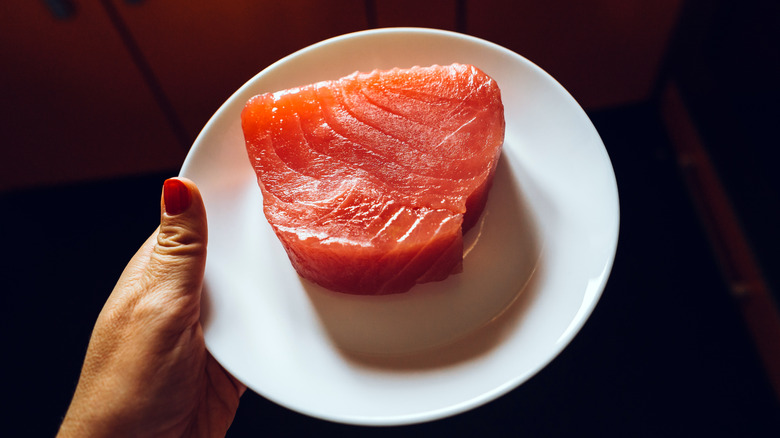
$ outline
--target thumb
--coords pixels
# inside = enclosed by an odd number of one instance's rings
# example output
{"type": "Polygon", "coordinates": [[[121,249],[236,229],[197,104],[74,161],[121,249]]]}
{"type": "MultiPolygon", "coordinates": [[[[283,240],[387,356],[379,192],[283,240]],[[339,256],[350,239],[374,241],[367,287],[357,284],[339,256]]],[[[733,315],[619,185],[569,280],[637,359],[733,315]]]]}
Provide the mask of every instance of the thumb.
{"type": "Polygon", "coordinates": [[[161,222],[149,263],[147,273],[158,286],[164,288],[167,294],[178,295],[190,295],[199,301],[200,292],[205,268],[207,240],[207,226],[206,213],[201,195],[195,183],[185,178],[171,178],[164,182],[161,204],[161,222]]]}

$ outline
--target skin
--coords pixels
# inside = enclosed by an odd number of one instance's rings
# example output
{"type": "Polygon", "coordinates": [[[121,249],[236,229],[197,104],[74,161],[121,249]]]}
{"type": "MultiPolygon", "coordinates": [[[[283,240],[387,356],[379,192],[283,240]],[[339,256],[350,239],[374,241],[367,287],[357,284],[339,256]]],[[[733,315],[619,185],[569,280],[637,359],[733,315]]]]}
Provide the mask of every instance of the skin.
{"type": "Polygon", "coordinates": [[[62,437],[143,437],[224,436],[234,417],[245,387],[224,370],[206,350],[200,318],[201,289],[206,257],[207,235],[206,213],[199,190],[190,180],[180,179],[190,196],[178,199],[183,208],[171,208],[172,214],[166,211],[164,195],[161,204],[161,224],[130,261],[97,319],[88,348],[77,388],[58,435],[62,437]]]}

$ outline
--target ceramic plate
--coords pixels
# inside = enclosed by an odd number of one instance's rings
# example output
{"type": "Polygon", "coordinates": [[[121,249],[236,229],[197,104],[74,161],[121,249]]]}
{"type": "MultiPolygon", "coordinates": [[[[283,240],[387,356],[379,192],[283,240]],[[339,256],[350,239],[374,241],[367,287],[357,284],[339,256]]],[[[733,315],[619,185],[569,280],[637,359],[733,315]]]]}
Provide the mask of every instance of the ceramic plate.
{"type": "Polygon", "coordinates": [[[616,183],[610,161],[596,130],[578,104],[553,78],[521,56],[490,42],[446,31],[403,28],[357,32],[318,43],[281,60],[255,76],[226,101],[201,132],[185,162],[181,174],[196,181],[204,194],[210,229],[209,250],[204,291],[203,322],[207,347],[224,367],[258,394],[300,413],[337,422],[366,425],[395,425],[429,421],[460,413],[490,401],[519,386],[551,361],[574,337],[593,310],[603,290],[613,262],[618,234],[619,213],[616,183]],[[242,105],[254,95],[344,76],[353,72],[457,62],[475,65],[494,78],[500,86],[505,107],[506,138],[489,201],[480,223],[467,234],[463,272],[440,282],[415,286],[409,293],[380,297],[361,297],[330,292],[298,277],[263,215],[261,194],[246,154],[240,124],[242,105]]]}

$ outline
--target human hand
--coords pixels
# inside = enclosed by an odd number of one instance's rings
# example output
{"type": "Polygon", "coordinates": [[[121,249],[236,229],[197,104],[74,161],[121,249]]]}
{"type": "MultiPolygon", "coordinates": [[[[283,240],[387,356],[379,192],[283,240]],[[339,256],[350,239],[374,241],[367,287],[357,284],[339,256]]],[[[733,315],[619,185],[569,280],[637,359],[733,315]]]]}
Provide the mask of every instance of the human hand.
{"type": "Polygon", "coordinates": [[[206,350],[200,319],[201,290],[206,258],[207,234],[206,213],[199,190],[193,182],[182,178],[165,181],[161,205],[161,224],[130,261],[98,317],[88,348],[77,388],[58,435],[62,437],[79,436],[144,436],[224,436],[233,419],[245,387],[226,372],[206,350]]]}

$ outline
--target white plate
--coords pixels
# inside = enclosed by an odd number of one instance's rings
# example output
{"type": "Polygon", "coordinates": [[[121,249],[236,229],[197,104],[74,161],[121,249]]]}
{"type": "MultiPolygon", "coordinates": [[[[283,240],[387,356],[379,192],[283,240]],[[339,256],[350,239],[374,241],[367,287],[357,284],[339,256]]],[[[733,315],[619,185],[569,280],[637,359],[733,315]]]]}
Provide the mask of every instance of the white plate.
{"type": "Polygon", "coordinates": [[[196,181],[204,194],[210,227],[209,254],[204,291],[203,322],[208,349],[224,367],[258,394],[296,411],[326,420],[363,425],[397,425],[427,421],[454,415],[490,401],[519,386],[551,361],[573,338],[593,310],[606,283],[616,249],[619,219],[617,190],[611,163],[596,130],[578,104],[553,78],[521,56],[486,41],[446,31],[400,28],[359,32],[321,42],[285,58],[261,72],[231,96],[204,128],[186,159],[181,174],[196,181]],[[507,130],[503,154],[482,222],[468,234],[464,271],[442,282],[419,285],[406,294],[381,297],[358,297],[330,292],[298,278],[263,215],[261,194],[246,154],[240,124],[240,111],[252,95],[339,77],[358,71],[437,64],[471,63],[495,78],[502,90],[507,130]]]}

